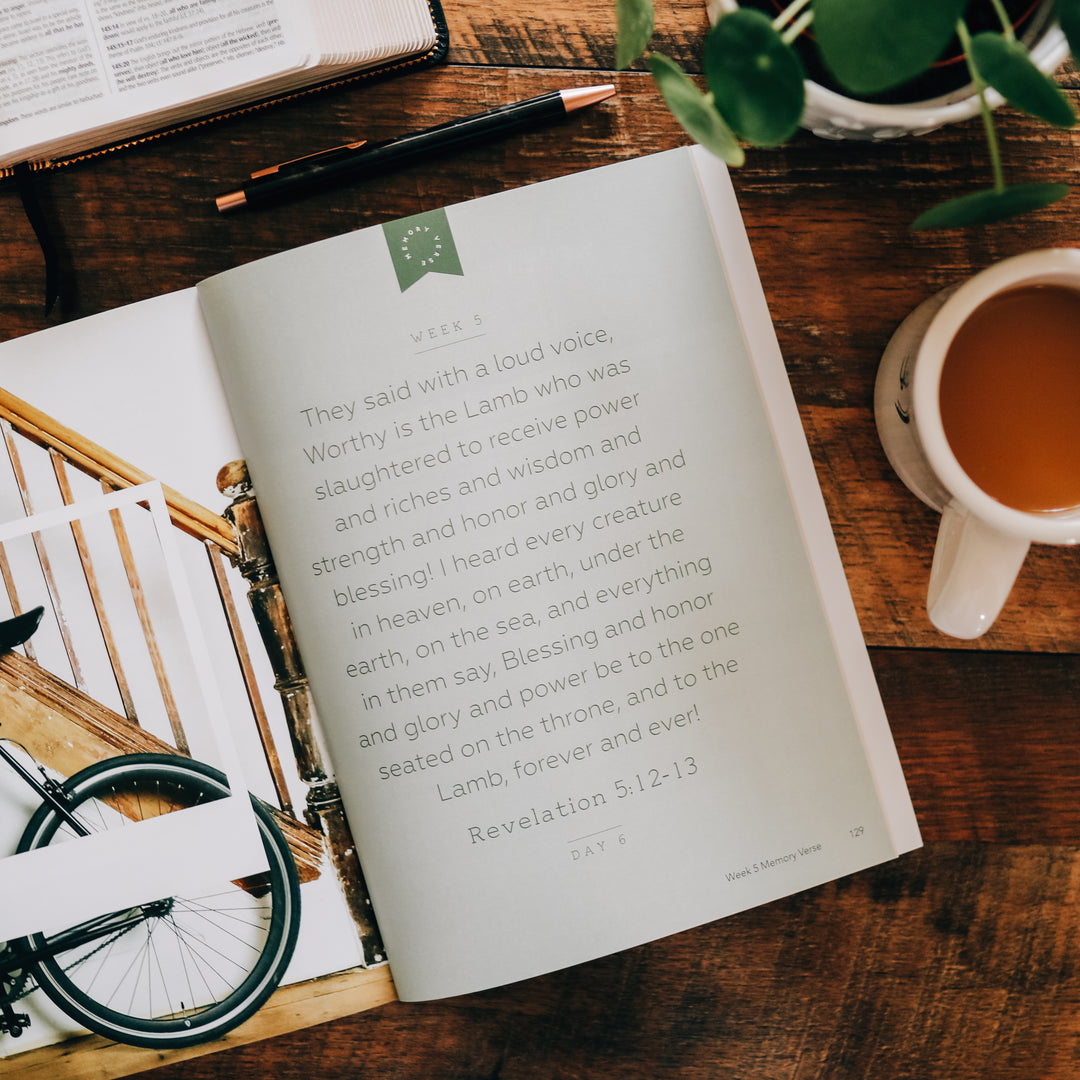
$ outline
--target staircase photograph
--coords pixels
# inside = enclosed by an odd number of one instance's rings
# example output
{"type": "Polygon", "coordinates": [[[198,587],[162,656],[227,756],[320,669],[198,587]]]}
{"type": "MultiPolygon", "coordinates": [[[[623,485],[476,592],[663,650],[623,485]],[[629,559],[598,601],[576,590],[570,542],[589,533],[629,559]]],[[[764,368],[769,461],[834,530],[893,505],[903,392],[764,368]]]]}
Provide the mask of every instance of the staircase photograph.
{"type": "MultiPolygon", "coordinates": [[[[268,829],[284,838],[303,896],[300,947],[282,991],[291,1010],[304,1009],[305,990],[329,1018],[393,997],[379,935],[334,777],[321,750],[317,716],[244,461],[223,461],[214,481],[224,503],[220,514],[155,481],[153,477],[7,391],[0,391],[0,620],[14,627],[33,618],[33,634],[0,654],[0,743],[21,770],[40,772],[46,787],[106,769],[113,760],[198,759],[199,706],[187,704],[193,675],[173,660],[180,619],[159,599],[161,571],[145,554],[150,505],[138,497],[141,490],[160,490],[170,535],[197,603],[199,619],[248,790],[268,829]],[[129,508],[82,516],[74,510],[105,495],[135,490],[129,508]],[[318,940],[321,923],[339,928],[332,947],[318,940]],[[343,926],[353,943],[353,957],[339,948],[343,926]],[[337,970],[320,952],[339,957],[337,970]]],[[[147,1068],[146,1052],[98,1034],[87,1035],[33,991],[33,980],[5,977],[2,1005],[8,1015],[27,1016],[28,1036],[10,1022],[0,1040],[0,1076],[101,1076],[103,1054],[111,1076],[147,1068]],[[84,1063],[97,1054],[96,1073],[84,1063]]],[[[26,786],[0,776],[0,831],[9,855],[35,805],[26,786]]],[[[260,1038],[274,1031],[273,999],[254,1020],[260,1038]]]]}

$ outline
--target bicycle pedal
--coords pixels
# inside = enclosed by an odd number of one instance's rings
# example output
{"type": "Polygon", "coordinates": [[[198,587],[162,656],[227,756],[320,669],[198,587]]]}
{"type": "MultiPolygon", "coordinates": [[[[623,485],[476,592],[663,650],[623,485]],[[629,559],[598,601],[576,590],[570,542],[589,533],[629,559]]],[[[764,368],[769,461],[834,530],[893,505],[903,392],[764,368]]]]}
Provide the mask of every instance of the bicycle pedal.
{"type": "Polygon", "coordinates": [[[0,1018],[0,1033],[7,1034],[14,1038],[18,1038],[30,1025],[30,1019],[28,1014],[16,1013],[8,1006],[3,1006],[0,1018]]]}

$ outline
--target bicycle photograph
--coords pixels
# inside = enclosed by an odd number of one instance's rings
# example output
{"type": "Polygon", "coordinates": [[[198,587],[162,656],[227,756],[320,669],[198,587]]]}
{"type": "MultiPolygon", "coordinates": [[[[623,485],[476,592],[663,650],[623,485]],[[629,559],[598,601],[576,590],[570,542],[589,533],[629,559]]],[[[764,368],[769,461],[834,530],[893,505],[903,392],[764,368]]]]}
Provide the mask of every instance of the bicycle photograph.
{"type": "MultiPolygon", "coordinates": [[[[249,794],[251,821],[245,814],[188,821],[186,833],[153,833],[153,828],[194,808],[224,806],[237,788],[234,771],[189,756],[188,737],[182,752],[147,734],[163,752],[114,752],[69,773],[39,761],[24,737],[39,748],[56,741],[56,731],[43,743],[27,715],[7,716],[0,707],[0,790],[22,792],[17,805],[31,808],[5,870],[5,894],[0,904],[0,975],[0,1040],[20,1040],[36,1020],[26,1001],[39,990],[73,1025],[119,1043],[166,1050],[210,1041],[237,1027],[263,1005],[282,981],[296,947],[300,925],[300,875],[289,844],[269,804],[249,794]],[[119,878],[128,895],[144,896],[154,873],[193,887],[85,915],[89,896],[119,878]],[[27,886],[15,864],[28,853],[61,868],[27,886]],[[85,845],[104,842],[103,855],[87,861],[85,845]],[[32,932],[12,934],[9,927],[26,925],[44,912],[32,932]],[[251,835],[222,836],[235,821],[251,835]],[[71,921],[54,914],[57,907],[82,913],[71,921]],[[199,872],[186,877],[184,867],[195,865],[199,872]],[[263,865],[250,874],[228,872],[263,865]],[[157,848],[147,856],[147,836],[157,848]]],[[[24,675],[31,661],[14,651],[48,650],[48,642],[31,643],[46,614],[45,604],[0,620],[0,664],[22,662],[24,675]]],[[[157,651],[169,654],[174,709],[199,712],[206,698],[194,692],[192,666],[181,667],[163,636],[157,651]]],[[[130,547],[140,546],[133,536],[153,516],[135,495],[109,501],[102,515],[127,513],[130,547]]],[[[143,566],[139,602],[161,605],[161,575],[143,566]]],[[[10,579],[19,559],[17,543],[1,543],[0,570],[10,579]]],[[[221,749],[219,733],[191,735],[191,746],[221,749]]],[[[64,620],[51,609],[49,633],[57,636],[64,620]]],[[[207,728],[220,725],[213,711],[206,713],[207,728]]],[[[12,812],[5,801],[5,829],[10,830],[12,812]]],[[[84,530],[92,525],[92,513],[80,521],[84,530]]]]}
{"type": "MultiPolygon", "coordinates": [[[[184,1047],[220,1036],[253,1015],[278,985],[293,953],[299,928],[300,905],[299,878],[290,850],[268,809],[252,796],[252,804],[268,866],[267,871],[235,881],[224,880],[214,892],[189,897],[171,896],[62,928],[45,930],[7,943],[0,953],[0,1033],[18,1037],[30,1023],[27,1013],[15,1012],[14,1003],[38,987],[67,1015],[90,1030],[122,1042],[151,1047],[184,1047]]],[[[126,827],[135,822],[226,797],[230,791],[224,774],[211,766],[172,755],[129,754],[92,765],[61,783],[50,777],[41,766],[20,760],[0,731],[0,758],[42,801],[27,825],[16,850],[27,852],[126,827]]],[[[42,607],[0,623],[0,652],[22,644],[37,629],[42,607]]]]}
{"type": "MultiPolygon", "coordinates": [[[[252,802],[269,867],[266,872],[236,881],[224,881],[214,893],[188,897],[172,896],[60,929],[47,930],[7,943],[0,955],[0,1033],[18,1037],[29,1023],[27,1014],[14,1011],[16,1001],[38,987],[67,1015],[90,1030],[119,1041],[144,1046],[184,1046],[216,1038],[250,1017],[277,987],[292,955],[299,927],[300,901],[298,875],[287,845],[268,810],[253,798],[252,802]]],[[[225,797],[229,791],[223,774],[207,765],[166,755],[127,755],[90,767],[62,783],[34,774],[0,741],[0,756],[43,800],[19,842],[20,853],[69,842],[176,809],[225,797]]]]}

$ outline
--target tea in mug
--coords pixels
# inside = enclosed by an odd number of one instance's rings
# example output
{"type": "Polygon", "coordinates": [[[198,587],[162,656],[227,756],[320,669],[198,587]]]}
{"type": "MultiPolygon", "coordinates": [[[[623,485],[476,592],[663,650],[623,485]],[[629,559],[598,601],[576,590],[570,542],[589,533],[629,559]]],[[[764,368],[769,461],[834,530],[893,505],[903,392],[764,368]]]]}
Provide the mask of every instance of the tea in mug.
{"type": "Polygon", "coordinates": [[[1005,505],[1027,512],[1048,512],[1080,507],[1080,291],[1055,284],[1019,286],[987,299],[965,320],[947,351],[941,375],[939,395],[942,424],[952,452],[965,472],[982,490],[1005,505]]]}

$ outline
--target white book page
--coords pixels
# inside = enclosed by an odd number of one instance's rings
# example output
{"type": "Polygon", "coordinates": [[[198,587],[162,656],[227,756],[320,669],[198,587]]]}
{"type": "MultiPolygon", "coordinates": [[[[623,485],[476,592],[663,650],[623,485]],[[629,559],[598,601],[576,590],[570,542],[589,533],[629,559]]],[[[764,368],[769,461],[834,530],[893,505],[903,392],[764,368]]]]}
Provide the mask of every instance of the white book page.
{"type": "Polygon", "coordinates": [[[569,965],[767,901],[890,857],[920,842],[725,171],[702,161],[713,218],[703,202],[695,151],[681,150],[568,177],[342,237],[231,271],[199,286],[200,299],[247,458],[402,998],[425,998],[470,991],[569,965]]]}

